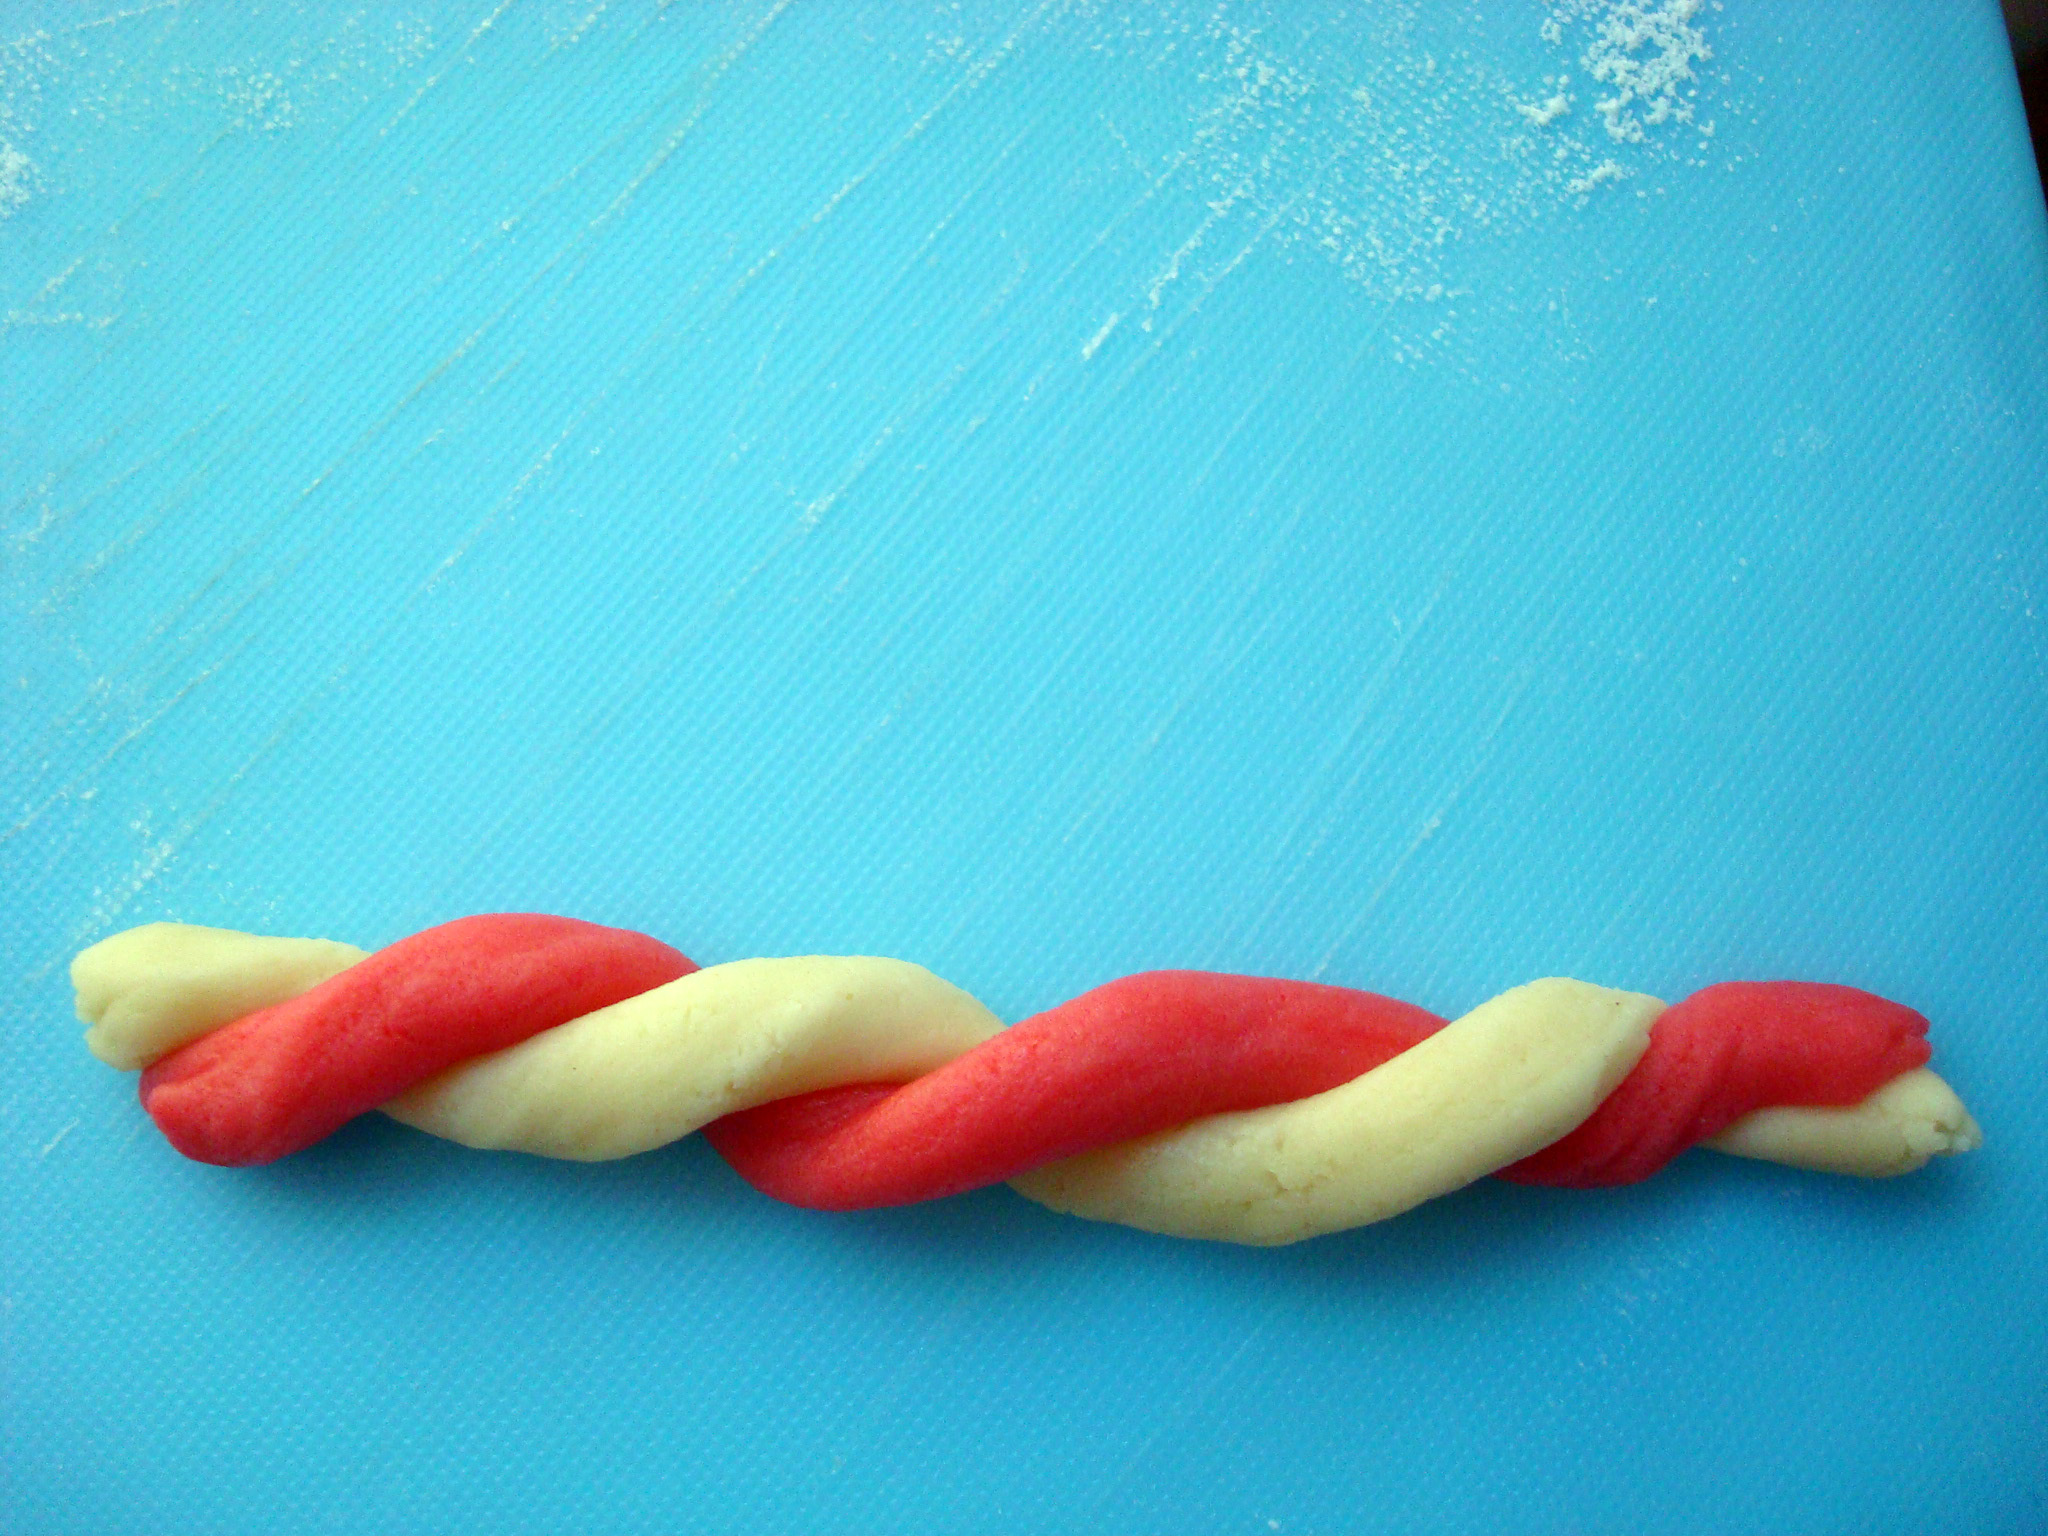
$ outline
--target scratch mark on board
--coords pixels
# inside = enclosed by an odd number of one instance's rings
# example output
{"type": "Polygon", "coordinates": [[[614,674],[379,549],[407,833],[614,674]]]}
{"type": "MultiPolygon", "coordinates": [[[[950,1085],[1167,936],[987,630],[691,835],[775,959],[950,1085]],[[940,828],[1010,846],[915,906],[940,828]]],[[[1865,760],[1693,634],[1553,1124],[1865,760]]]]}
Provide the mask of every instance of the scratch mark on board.
{"type": "MultiPolygon", "coordinates": [[[[275,534],[341,466],[367,446],[441,378],[466,357],[561,264],[617,218],[638,191],[667,163],[705,112],[714,87],[793,1],[782,0],[719,57],[706,80],[698,82],[698,101],[665,142],[600,215],[548,259],[506,302],[432,367],[409,390],[359,435],[287,506],[237,545],[207,579],[160,619],[134,650],[143,653],[222,581],[234,567],[275,534]]],[[[68,600],[80,584],[162,524],[162,514],[180,498],[173,497],[148,526],[134,530],[119,548],[103,551],[99,560],[53,597],[53,601],[68,600]]],[[[472,36],[479,35],[507,8],[502,3],[472,36]]],[[[275,572],[256,587],[259,593],[275,583],[275,572]]],[[[234,608],[239,613],[253,595],[234,608]]]]}
{"type": "Polygon", "coordinates": [[[697,103],[637,173],[589,225],[588,232],[594,233],[608,226],[629,207],[634,197],[673,157],[699,124],[713,97],[713,89],[786,11],[795,0],[777,0],[776,4],[762,16],[753,29],[741,38],[721,56],[701,88],[697,103]]]}
{"type": "Polygon", "coordinates": [[[92,766],[46,797],[0,833],[1,844],[30,828],[57,805],[93,793],[88,786],[112,765],[125,749],[148,733],[190,695],[225,668],[253,643],[253,636],[241,640],[222,658],[190,679],[146,716],[124,732],[92,766]]]}
{"type": "Polygon", "coordinates": [[[977,89],[1014,52],[1020,39],[1052,8],[1053,0],[1043,0],[997,47],[977,61],[895,139],[835,191],[797,226],[796,230],[768,250],[736,282],[727,298],[735,298],[781,257],[790,243],[827,222],[848,198],[929,129],[930,125],[957,99],[977,89]]]}
{"type": "Polygon", "coordinates": [[[1117,1492],[1139,1476],[1144,1461],[1161,1442],[1178,1433],[1189,1417],[1211,1401],[1258,1340],[1267,1332],[1273,1318],[1270,1312],[1247,1332],[1220,1365],[1197,1376],[1197,1385],[1151,1415],[1152,1427],[1132,1450],[1119,1473],[1105,1483],[1092,1506],[1101,1510],[1117,1492]]]}
{"type": "MultiPolygon", "coordinates": [[[[629,204],[632,195],[667,161],[702,114],[710,91],[702,86],[698,103],[665,143],[600,216],[556,253],[516,294],[444,356],[309,482],[283,511],[242,542],[195,590],[154,625],[137,650],[144,653],[216,586],[234,566],[275,533],[347,461],[387,428],[439,379],[474,350],[547,274],[629,204]]],[[[402,614],[433,590],[504,514],[519,502],[550,466],[560,448],[610,391],[609,383],[575,412],[554,441],[527,467],[510,491],[464,534],[397,612],[402,614]]],[[[153,878],[191,830],[189,825],[160,848],[123,890],[116,892],[111,910],[117,910],[153,878]]],[[[790,4],[785,0],[722,56],[711,76],[714,84],[790,4]]],[[[380,641],[395,617],[355,649],[314,695],[332,687],[367,649],[380,641]]],[[[308,556],[303,550],[299,558],[271,571],[233,609],[237,613],[308,556]]],[[[626,366],[635,366],[665,334],[657,331],[638,348],[626,366]]],[[[130,547],[150,530],[146,526],[133,531],[122,547],[130,547]]],[[[91,569],[96,570],[117,551],[106,551],[91,569]]]]}
{"type": "Polygon", "coordinates": [[[610,7],[612,0],[601,0],[596,6],[576,23],[570,31],[551,41],[549,49],[550,54],[579,43],[610,7]]]}
{"type": "MultiPolygon", "coordinates": [[[[17,557],[25,554],[48,533],[59,528],[145,470],[152,468],[189,444],[220,419],[228,407],[220,405],[168,443],[144,455],[103,483],[67,506],[53,507],[46,501],[35,524],[11,536],[11,553],[17,557]]],[[[67,461],[48,472],[36,486],[6,509],[9,516],[39,496],[46,498],[66,478],[110,448],[130,422],[100,436],[67,461]]]]}
{"type": "Polygon", "coordinates": [[[1320,979],[1342,951],[1376,912],[1378,905],[1427,842],[1431,840],[1464,796],[1490,767],[1504,726],[1528,691],[1537,669],[1527,662],[1514,675],[1502,705],[1480,738],[1472,768],[1434,805],[1358,911],[1308,974],[1308,979],[1320,979]]]}
{"type": "Polygon", "coordinates": [[[40,29],[33,33],[16,36],[8,46],[23,48],[33,44],[113,25],[165,10],[178,8],[183,0],[155,0],[155,2],[126,10],[112,13],[91,20],[53,28],[40,29]]]}
{"type": "MultiPolygon", "coordinates": [[[[656,684],[674,675],[674,661],[698,638],[703,627],[716,620],[771,569],[811,536],[830,507],[903,425],[936,409],[996,343],[992,337],[982,353],[957,365],[942,379],[926,387],[886,424],[830,492],[785,530],[745,572],[699,612],[700,623],[683,630],[651,660],[641,673],[608,700],[600,701],[570,749],[480,834],[469,857],[461,862],[452,878],[459,879],[507,827],[523,820],[530,802],[545,797],[590,754],[614,723],[627,716],[656,684]]],[[[755,774],[767,771],[771,764],[765,757],[756,767],[755,774]]]]}
{"type": "Polygon", "coordinates": [[[379,137],[386,136],[417,107],[421,100],[458,64],[465,60],[469,50],[491,30],[510,7],[513,0],[499,0],[498,5],[474,27],[461,44],[456,48],[454,61],[442,69],[430,73],[401,108],[379,131],[379,137]]]}
{"type": "Polygon", "coordinates": [[[111,564],[132,550],[160,525],[163,519],[160,513],[138,521],[119,537],[92,556],[67,579],[53,587],[36,609],[37,613],[46,616],[54,613],[74,599],[78,593],[111,564]]]}
{"type": "Polygon", "coordinates": [[[1382,717],[1383,704],[1432,615],[1451,586],[1482,529],[1476,524],[1440,573],[1437,581],[1415,615],[1404,622],[1398,614],[1391,615],[1395,636],[1392,646],[1366,680],[1346,723],[1309,777],[1309,788],[1299,799],[1300,810],[1275,843],[1272,866],[1286,859],[1292,867],[1278,876],[1272,893],[1249,925],[1255,931],[1265,925],[1290,895],[1339,826],[1348,821],[1357,790],[1393,738],[1398,719],[1382,717]],[[1314,826],[1298,856],[1289,853],[1308,824],[1308,807],[1317,798],[1316,787],[1325,783],[1363,742],[1363,751],[1348,775],[1328,799],[1328,808],[1314,826]],[[1377,717],[1381,728],[1367,741],[1368,728],[1377,717]]]}
{"type": "MultiPolygon", "coordinates": [[[[1029,134],[1028,128],[1011,139],[896,267],[895,276],[869,307],[880,309],[912,281],[924,259],[943,235],[991,184],[1017,148],[1029,134]]],[[[820,358],[787,394],[784,408],[763,427],[787,419],[797,400],[819,380],[832,373],[861,334],[857,328],[849,331],[830,351],[820,358]]],[[[730,307],[730,293],[717,312],[722,316],[730,307]]],[[[815,249],[805,259],[807,264],[816,260],[815,249]]],[[[985,309],[979,319],[988,319],[993,311],[985,309]]],[[[1015,290],[1011,283],[997,299],[1015,290]]]]}

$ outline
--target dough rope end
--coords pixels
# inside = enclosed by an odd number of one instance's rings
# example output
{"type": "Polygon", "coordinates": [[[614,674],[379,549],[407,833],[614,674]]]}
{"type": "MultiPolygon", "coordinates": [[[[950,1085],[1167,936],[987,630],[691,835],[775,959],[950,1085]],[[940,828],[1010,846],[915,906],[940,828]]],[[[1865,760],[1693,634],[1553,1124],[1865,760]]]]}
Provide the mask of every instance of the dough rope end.
{"type": "Polygon", "coordinates": [[[1931,1069],[1919,1068],[1896,1077],[1856,1105],[1844,1108],[1781,1107],[1758,1110],[1702,1144],[1717,1151],[1817,1171],[1877,1178],[1893,1177],[1919,1170],[1935,1157],[1956,1155],[1981,1149],[1984,1132],[1951,1087],[1931,1069]]]}

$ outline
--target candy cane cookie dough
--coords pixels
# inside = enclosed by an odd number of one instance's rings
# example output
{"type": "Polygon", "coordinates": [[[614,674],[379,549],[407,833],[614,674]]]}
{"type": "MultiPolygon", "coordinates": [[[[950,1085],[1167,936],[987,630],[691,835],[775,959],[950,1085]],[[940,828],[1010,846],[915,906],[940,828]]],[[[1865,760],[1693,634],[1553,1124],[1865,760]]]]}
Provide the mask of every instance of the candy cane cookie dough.
{"type": "Polygon", "coordinates": [[[371,954],[336,941],[270,938],[163,922],[112,936],[79,955],[72,972],[89,1048],[111,1066],[143,1070],[142,1100],[174,1146],[203,1161],[252,1164],[287,1155],[370,1108],[465,1145],[584,1160],[629,1156],[701,1130],[745,1178],[770,1195],[820,1209],[855,1209],[932,1198],[1001,1180],[1053,1209],[1179,1236],[1278,1244],[1384,1219],[1485,1176],[1577,1187],[1634,1182],[1693,1144],[1823,1171],[1890,1176],[1981,1143],[1978,1128],[1948,1085],[1927,1068],[1926,1020],[1905,1007],[1847,987],[1787,982],[1721,984],[1668,1009],[1655,998],[1557,978],[1515,987],[1448,1023],[1413,1005],[1344,987],[1197,972],[1155,972],[1116,980],[1007,1029],[972,996],[905,960],[820,956],[736,961],[704,968],[649,936],[551,916],[499,914],[456,920],[371,954]]]}
{"type": "Polygon", "coordinates": [[[1380,1067],[1314,1097],[1241,1113],[1215,1116],[1178,1130],[1105,1148],[1022,1175],[1013,1187],[1055,1210],[1172,1235],[1274,1245],[1377,1222],[1454,1191],[1549,1145],[1582,1123],[1644,1054],[1660,1000],[1563,979],[1547,979],[1517,987],[1483,1004],[1380,1067]]]}

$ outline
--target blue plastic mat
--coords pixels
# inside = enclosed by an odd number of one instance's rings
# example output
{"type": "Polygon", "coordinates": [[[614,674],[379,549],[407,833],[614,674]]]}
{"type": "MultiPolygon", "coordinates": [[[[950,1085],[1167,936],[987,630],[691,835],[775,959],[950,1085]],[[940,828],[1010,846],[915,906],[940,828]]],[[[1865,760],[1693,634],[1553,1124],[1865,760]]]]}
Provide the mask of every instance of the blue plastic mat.
{"type": "Polygon", "coordinates": [[[2048,1530],[2048,772],[2048,240],[1996,9],[1721,5],[671,5],[219,6],[13,4],[0,26],[0,570],[4,996],[4,1529],[10,1532],[1735,1532],[2048,1530]],[[1000,1189],[902,1212],[818,1217],[757,1198],[699,1142],[596,1168],[466,1152],[374,1118],[268,1170],[184,1163],[79,1041],[63,967],[82,944],[157,917],[380,944],[435,921],[488,909],[553,910],[657,932],[696,958],[857,951],[918,959],[1014,1019],[1130,969],[1190,965],[1354,983],[1454,1013],[1531,976],[1562,973],[1673,998],[1714,979],[1787,975],[1860,984],[1920,1007],[1988,1146],[1900,1182],[1833,1180],[1696,1152],[1642,1187],[1588,1194],[1485,1185],[1382,1226],[1270,1252],[1191,1244],[1056,1217],[1000,1189]]]}

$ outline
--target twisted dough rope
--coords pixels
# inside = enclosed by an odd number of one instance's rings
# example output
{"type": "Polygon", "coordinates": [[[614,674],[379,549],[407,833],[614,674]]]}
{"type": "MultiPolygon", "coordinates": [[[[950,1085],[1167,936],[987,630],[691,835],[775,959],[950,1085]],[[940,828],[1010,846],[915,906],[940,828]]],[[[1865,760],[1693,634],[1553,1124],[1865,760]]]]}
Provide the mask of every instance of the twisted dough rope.
{"type": "Polygon", "coordinates": [[[629,1156],[701,1130],[747,1180],[773,1196],[815,1208],[850,1209],[933,1198],[1003,1180],[1053,1209],[1178,1235],[1271,1245],[1380,1220],[1491,1173],[1516,1181],[1583,1187],[1639,1181],[1692,1144],[1822,1170],[1887,1176],[1981,1144],[1977,1124],[1927,1062],[1924,1017],[1850,987],[1803,983],[1722,983],[1669,1008],[1654,998],[1556,978],[1516,987],[1450,1023],[1408,1004],[1340,987],[1195,972],[1153,972],[1118,980],[1008,1029],[971,996],[908,962],[856,956],[745,960],[703,969],[652,937],[558,917],[498,914],[455,920],[369,955],[350,945],[160,923],[118,934],[80,953],[71,970],[90,1049],[114,1067],[144,1069],[140,1096],[167,1138],[187,1156],[224,1165],[268,1162],[311,1144],[370,1108],[465,1145],[587,1160],[629,1156]]]}

